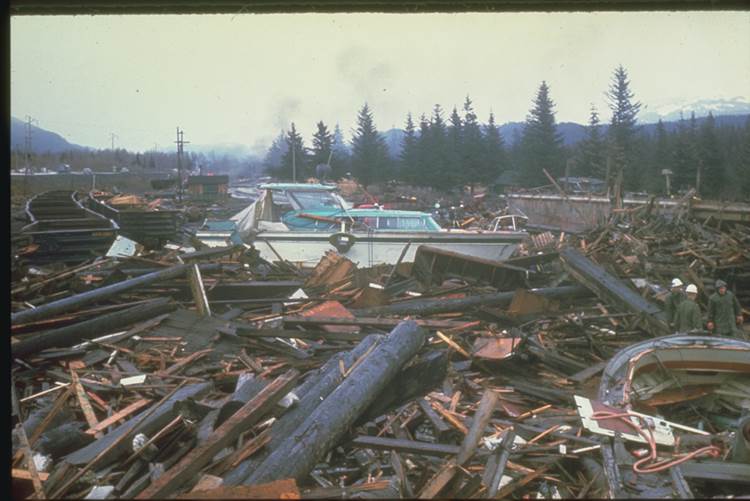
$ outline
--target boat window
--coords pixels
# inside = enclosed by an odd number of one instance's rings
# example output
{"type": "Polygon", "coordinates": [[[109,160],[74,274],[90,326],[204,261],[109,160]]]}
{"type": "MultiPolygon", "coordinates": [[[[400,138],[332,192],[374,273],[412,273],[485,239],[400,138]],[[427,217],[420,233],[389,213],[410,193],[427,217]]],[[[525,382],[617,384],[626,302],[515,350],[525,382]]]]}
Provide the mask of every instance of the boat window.
{"type": "Polygon", "coordinates": [[[426,220],[418,216],[413,216],[411,217],[380,217],[378,229],[383,230],[394,230],[415,231],[434,230],[434,228],[428,224],[426,220]]]}
{"type": "Polygon", "coordinates": [[[309,210],[324,209],[341,209],[340,205],[337,200],[333,197],[331,193],[322,191],[297,191],[289,194],[299,205],[301,209],[309,210]]]}

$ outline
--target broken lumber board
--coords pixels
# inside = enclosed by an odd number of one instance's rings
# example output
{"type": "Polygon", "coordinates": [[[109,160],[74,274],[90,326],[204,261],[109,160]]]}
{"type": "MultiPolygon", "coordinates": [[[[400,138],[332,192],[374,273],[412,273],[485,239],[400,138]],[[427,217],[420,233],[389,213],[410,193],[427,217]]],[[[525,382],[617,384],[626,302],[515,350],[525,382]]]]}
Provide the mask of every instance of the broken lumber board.
{"type": "Polygon", "coordinates": [[[248,486],[222,486],[214,488],[208,491],[194,491],[174,497],[176,499],[301,499],[301,495],[296,483],[293,479],[285,479],[258,485],[248,486]]]}
{"type": "MultiPolygon", "coordinates": [[[[515,295],[515,291],[489,294],[480,294],[462,298],[434,299],[419,299],[403,301],[385,306],[362,309],[355,309],[349,310],[357,317],[363,317],[385,315],[426,315],[458,311],[464,311],[468,308],[491,304],[499,306],[510,304],[515,295]]],[[[535,289],[530,289],[529,292],[551,299],[562,299],[566,300],[590,296],[591,292],[586,287],[575,285],[535,289]]]]}
{"type": "Polygon", "coordinates": [[[98,423],[84,432],[88,434],[95,434],[102,431],[140,409],[151,402],[151,399],[145,398],[136,401],[124,408],[98,423]]]}
{"type": "Polygon", "coordinates": [[[71,325],[52,330],[34,334],[24,338],[10,345],[13,357],[22,357],[36,353],[49,348],[73,346],[86,339],[98,337],[105,333],[114,331],[122,327],[130,325],[136,322],[147,320],[167,312],[175,310],[177,306],[170,303],[169,298],[160,298],[140,304],[127,309],[114,312],[71,325]]]}
{"type": "Polygon", "coordinates": [[[177,265],[172,267],[96,289],[45,304],[33,309],[25,310],[11,315],[12,324],[25,323],[51,317],[56,314],[73,311],[79,307],[97,301],[109,298],[126,291],[161,280],[178,277],[182,275],[189,269],[189,265],[177,265]]]}
{"type": "MultiPolygon", "coordinates": [[[[283,321],[285,325],[350,325],[392,328],[399,324],[402,319],[397,319],[359,316],[354,318],[328,317],[307,317],[295,315],[288,315],[283,317],[283,321]]],[[[430,320],[416,319],[415,322],[421,327],[432,329],[455,329],[463,326],[467,323],[462,321],[438,320],[430,320]]]]}
{"type": "MultiPolygon", "coordinates": [[[[80,382],[77,374],[75,370],[70,370],[73,387],[81,409],[83,413],[89,428],[95,428],[99,423],[89,401],[87,396],[80,382]]],[[[98,439],[104,435],[99,431],[94,432],[94,436],[98,439]]]]}
{"type": "Polygon", "coordinates": [[[305,477],[319,460],[337,443],[350,426],[397,374],[403,365],[411,359],[424,344],[425,331],[414,322],[408,320],[402,322],[381,342],[305,420],[300,427],[273,451],[243,483],[247,485],[288,478],[300,479],[305,477]]]}
{"type": "Polygon", "coordinates": [[[365,338],[368,334],[360,333],[330,332],[326,331],[308,331],[289,329],[276,329],[266,328],[260,329],[240,324],[235,324],[237,336],[249,338],[259,338],[266,337],[273,338],[277,337],[287,339],[297,338],[298,339],[324,339],[334,341],[360,341],[365,338]]]}
{"type": "Polygon", "coordinates": [[[272,409],[274,405],[284,397],[292,388],[299,376],[299,372],[293,368],[269,384],[218,428],[212,434],[204,444],[193,449],[175,465],[139,494],[135,499],[163,498],[168,496],[195,475],[222,449],[234,441],[238,436],[256,423],[272,409]]]}
{"type": "Polygon", "coordinates": [[[351,442],[353,446],[378,450],[393,450],[404,453],[443,457],[450,456],[454,456],[459,453],[460,447],[456,445],[422,442],[413,440],[397,439],[369,436],[358,436],[351,442]]]}
{"type": "Polygon", "coordinates": [[[467,462],[475,452],[484,431],[489,422],[496,407],[497,401],[497,395],[494,391],[487,389],[484,393],[474,416],[472,424],[463,440],[456,457],[444,465],[427,483],[420,492],[418,497],[422,499],[430,499],[436,497],[440,492],[453,478],[459,466],[467,462]]]}
{"type": "Polygon", "coordinates": [[[211,316],[211,311],[204,286],[200,270],[197,264],[192,264],[189,270],[188,275],[190,287],[198,313],[202,316],[211,316]]]}
{"type": "Polygon", "coordinates": [[[578,383],[582,383],[592,377],[601,372],[607,366],[607,361],[603,361],[596,364],[590,366],[567,378],[578,383]]]}
{"type": "Polygon", "coordinates": [[[40,477],[33,458],[33,453],[24,429],[22,423],[18,423],[15,428],[15,430],[21,444],[22,455],[25,456],[28,469],[35,493],[37,499],[46,499],[45,494],[40,477]]]}
{"type": "Polygon", "coordinates": [[[630,288],[625,282],[614,276],[572,247],[568,247],[560,251],[560,257],[566,270],[579,282],[584,285],[604,301],[612,304],[616,304],[625,309],[645,317],[650,327],[660,333],[669,334],[670,332],[667,322],[666,314],[656,304],[652,303],[630,288]]]}

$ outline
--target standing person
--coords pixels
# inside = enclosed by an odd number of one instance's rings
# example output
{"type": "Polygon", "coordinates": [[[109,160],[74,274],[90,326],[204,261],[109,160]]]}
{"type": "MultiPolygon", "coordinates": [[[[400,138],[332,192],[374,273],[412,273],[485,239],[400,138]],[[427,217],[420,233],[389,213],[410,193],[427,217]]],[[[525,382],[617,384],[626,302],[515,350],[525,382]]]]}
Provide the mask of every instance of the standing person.
{"type": "Polygon", "coordinates": [[[671,291],[665,302],[665,310],[670,328],[674,329],[675,323],[675,315],[678,307],[685,297],[682,290],[683,282],[678,278],[674,278],[671,283],[671,291]]]}
{"type": "Polygon", "coordinates": [[[732,292],[727,290],[727,284],[722,280],[717,280],[715,285],[716,287],[716,292],[710,296],[708,304],[708,330],[714,332],[720,336],[731,336],[737,333],[738,329],[735,326],[742,325],[743,319],[739,302],[736,297],[732,292]]]}
{"type": "Polygon", "coordinates": [[[674,315],[675,332],[688,332],[696,330],[702,330],[703,326],[702,318],[700,308],[695,301],[698,293],[698,288],[694,284],[690,284],[685,288],[686,298],[680,302],[674,315]]]}

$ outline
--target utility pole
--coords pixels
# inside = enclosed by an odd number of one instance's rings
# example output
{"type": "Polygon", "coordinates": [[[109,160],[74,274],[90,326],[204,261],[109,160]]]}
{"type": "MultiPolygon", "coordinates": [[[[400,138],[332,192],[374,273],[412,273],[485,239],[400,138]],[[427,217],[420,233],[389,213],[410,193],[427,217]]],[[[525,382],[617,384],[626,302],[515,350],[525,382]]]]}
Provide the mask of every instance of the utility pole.
{"type": "Polygon", "coordinates": [[[25,139],[24,144],[25,156],[24,188],[23,191],[25,197],[28,191],[28,177],[30,173],[30,162],[32,147],[32,123],[39,123],[29,115],[26,116],[25,133],[25,139]]]}
{"type": "Polygon", "coordinates": [[[181,131],[179,127],[177,127],[177,153],[178,175],[178,199],[181,204],[183,198],[182,161],[183,147],[185,143],[183,137],[184,131],[181,131]]]}
{"type": "Polygon", "coordinates": [[[115,139],[120,137],[115,134],[116,133],[110,133],[111,141],[111,150],[114,151],[115,147],[115,139]]]}

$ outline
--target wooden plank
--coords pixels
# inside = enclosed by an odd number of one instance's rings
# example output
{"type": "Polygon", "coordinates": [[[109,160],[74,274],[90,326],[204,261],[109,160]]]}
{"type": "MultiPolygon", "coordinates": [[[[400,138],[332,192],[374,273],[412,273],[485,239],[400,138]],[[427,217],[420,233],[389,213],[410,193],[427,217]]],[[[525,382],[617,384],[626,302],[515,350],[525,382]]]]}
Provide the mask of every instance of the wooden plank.
{"type": "Polygon", "coordinates": [[[483,433],[491,418],[497,403],[497,395],[494,391],[487,389],[484,393],[474,417],[472,424],[461,445],[459,452],[455,458],[444,465],[427,483],[419,494],[419,499],[430,499],[436,497],[445,486],[451,481],[461,465],[467,462],[475,452],[483,433]]]}
{"type": "Polygon", "coordinates": [[[578,383],[582,383],[587,380],[599,373],[606,367],[607,361],[603,361],[596,364],[590,366],[567,378],[578,383]]]}
{"type": "MultiPolygon", "coordinates": [[[[30,471],[16,468],[12,468],[11,473],[13,478],[28,480],[33,480],[32,475],[30,471]]],[[[45,481],[49,478],[49,473],[43,472],[37,472],[38,477],[41,481],[45,481]]]]}
{"type": "MultiPolygon", "coordinates": [[[[517,482],[513,482],[505,486],[496,493],[495,498],[498,499],[505,499],[517,489],[526,485],[545,473],[550,467],[550,465],[544,465],[539,469],[529,473],[517,482]]],[[[510,462],[508,462],[509,466],[510,462]]]]}
{"type": "MultiPolygon", "coordinates": [[[[76,394],[78,401],[88,425],[90,428],[94,428],[98,425],[98,421],[89,401],[85,391],[82,386],[75,370],[70,370],[72,385],[76,394]]],[[[99,431],[94,433],[94,435],[97,439],[102,437],[104,435],[99,431]]]]}
{"type": "Polygon", "coordinates": [[[27,436],[21,422],[16,425],[16,433],[21,443],[21,450],[26,459],[27,466],[32,482],[35,493],[35,499],[46,499],[45,494],[40,477],[33,460],[33,454],[27,436]]]}
{"type": "Polygon", "coordinates": [[[202,350],[195,352],[184,358],[179,361],[163,371],[159,371],[153,374],[156,376],[164,376],[173,374],[181,370],[186,366],[213,351],[210,347],[209,349],[202,350]]]}
{"type": "Polygon", "coordinates": [[[108,427],[123,419],[146,405],[153,400],[145,398],[136,401],[109,417],[101,421],[91,428],[84,433],[95,435],[98,432],[102,432],[108,427]]]}
{"type": "Polygon", "coordinates": [[[352,446],[380,450],[393,450],[404,453],[443,457],[454,456],[459,453],[460,447],[455,445],[424,442],[419,441],[368,436],[359,436],[352,441],[352,446]]]}
{"type": "Polygon", "coordinates": [[[193,264],[190,268],[188,274],[190,285],[190,287],[197,310],[201,316],[210,317],[211,313],[210,306],[206,294],[200,271],[198,264],[193,264]]]}
{"type": "Polygon", "coordinates": [[[164,498],[168,496],[200,471],[222,449],[234,441],[239,435],[261,419],[280,400],[292,389],[299,376],[299,372],[293,369],[273,381],[215,430],[204,444],[193,449],[174,466],[138,495],[136,499],[164,498]]]}
{"type": "Polygon", "coordinates": [[[300,492],[294,479],[285,479],[262,484],[247,486],[243,485],[231,486],[222,486],[206,491],[195,491],[177,496],[176,499],[301,499],[300,492]]]}

